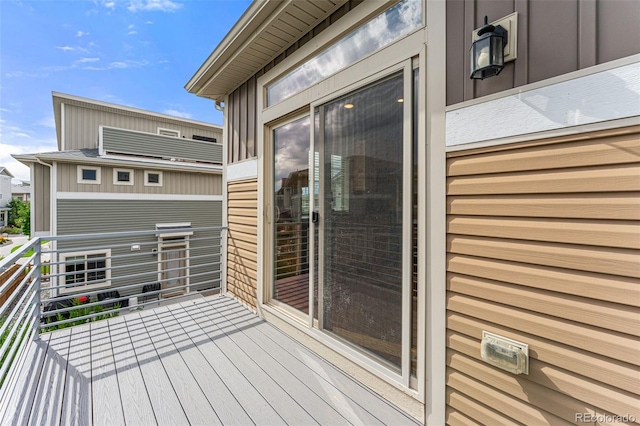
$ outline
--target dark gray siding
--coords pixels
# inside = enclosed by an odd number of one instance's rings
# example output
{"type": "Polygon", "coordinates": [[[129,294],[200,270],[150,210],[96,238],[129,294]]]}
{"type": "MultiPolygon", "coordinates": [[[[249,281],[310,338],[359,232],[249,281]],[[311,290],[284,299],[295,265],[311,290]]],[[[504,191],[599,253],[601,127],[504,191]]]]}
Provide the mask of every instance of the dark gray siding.
{"type": "MultiPolygon", "coordinates": [[[[222,220],[222,201],[170,201],[114,200],[58,200],[58,235],[154,230],[157,223],[173,223],[190,222],[193,228],[221,226],[222,220]]],[[[58,249],[94,250],[98,248],[112,247],[111,256],[132,255],[125,258],[112,260],[111,289],[127,285],[157,282],[158,264],[158,257],[152,253],[152,249],[156,249],[158,240],[154,235],[144,237],[110,238],[72,242],[58,242],[58,249]],[[130,245],[134,243],[141,244],[141,251],[131,252],[130,245]],[[138,277],[126,278],[122,277],[138,273],[138,277]]],[[[211,283],[220,277],[220,230],[196,232],[190,238],[190,257],[197,257],[190,260],[190,275],[202,274],[191,278],[191,290],[218,287],[220,282],[211,283]]],[[[121,291],[122,296],[139,293],[141,288],[136,291],[121,291]]]]}
{"type": "Polygon", "coordinates": [[[115,128],[105,127],[103,131],[103,148],[105,152],[127,154],[169,159],[171,158],[222,164],[222,144],[175,137],[144,133],[115,128]]]}
{"type": "Polygon", "coordinates": [[[227,105],[228,121],[228,141],[229,145],[228,154],[228,162],[233,163],[257,156],[257,147],[255,142],[257,138],[256,117],[257,79],[284,59],[289,56],[336,21],[364,0],[350,0],[306,34],[300,38],[282,53],[268,62],[263,68],[237,88],[234,92],[230,93],[227,105]]]}
{"type": "Polygon", "coordinates": [[[447,0],[447,105],[453,104],[524,85],[617,59],[640,53],[640,3],[636,0],[570,0],[556,1],[534,0],[500,1],[492,0],[447,0]],[[469,53],[472,31],[481,26],[486,14],[491,22],[513,13],[518,11],[518,59],[507,64],[499,76],[481,81],[469,79],[469,53]]]}

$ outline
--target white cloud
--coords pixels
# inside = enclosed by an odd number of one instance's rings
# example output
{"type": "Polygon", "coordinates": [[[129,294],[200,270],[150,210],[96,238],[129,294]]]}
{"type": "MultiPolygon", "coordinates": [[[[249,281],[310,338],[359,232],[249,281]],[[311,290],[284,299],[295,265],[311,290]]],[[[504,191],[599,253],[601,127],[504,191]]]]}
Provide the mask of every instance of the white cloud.
{"type": "Polygon", "coordinates": [[[133,35],[137,34],[137,31],[131,30],[133,31],[129,31],[128,34],[129,35],[133,35]]]}
{"type": "Polygon", "coordinates": [[[75,49],[75,48],[68,46],[58,46],[55,48],[66,52],[67,51],[74,51],[75,49]]]}
{"type": "Polygon", "coordinates": [[[123,61],[114,61],[103,67],[90,66],[86,66],[81,69],[92,71],[103,71],[113,69],[117,69],[140,68],[149,65],[149,61],[142,61],[127,60],[123,61]]]}
{"type": "Polygon", "coordinates": [[[153,21],[149,21],[151,20],[145,22],[147,23],[145,24],[149,25],[153,24],[153,21]]]}
{"type": "Polygon", "coordinates": [[[168,109],[161,112],[164,114],[182,118],[192,119],[192,115],[191,114],[186,112],[182,112],[172,109],[168,109]]]}
{"type": "Polygon", "coordinates": [[[115,9],[116,3],[113,1],[105,1],[107,2],[103,2],[103,6],[109,9],[115,9]]]}
{"type": "Polygon", "coordinates": [[[89,35],[89,32],[85,32],[80,30],[78,32],[77,30],[76,37],[81,37],[89,35]]]}
{"type": "Polygon", "coordinates": [[[90,63],[97,62],[101,59],[100,58],[90,57],[83,57],[76,61],[76,63],[90,63]]]}
{"type": "Polygon", "coordinates": [[[36,123],[37,125],[50,128],[54,128],[55,130],[55,121],[53,116],[51,116],[42,119],[36,123]]]}
{"type": "Polygon", "coordinates": [[[136,27],[135,26],[134,24],[130,24],[128,27],[129,30],[130,28],[130,30],[136,27]]]}
{"type": "Polygon", "coordinates": [[[174,12],[182,7],[183,5],[179,3],[169,0],[131,0],[128,9],[130,12],[145,11],[155,11],[170,12],[174,12]]]}
{"type": "Polygon", "coordinates": [[[6,108],[0,108],[0,111],[5,112],[12,112],[12,111],[6,108]]]}
{"type": "Polygon", "coordinates": [[[54,140],[39,141],[35,144],[30,145],[26,145],[23,143],[14,143],[10,141],[9,143],[0,143],[0,163],[10,171],[14,176],[16,180],[30,180],[30,171],[28,167],[14,159],[11,155],[17,155],[41,152],[49,152],[57,150],[57,142],[54,140]]]}

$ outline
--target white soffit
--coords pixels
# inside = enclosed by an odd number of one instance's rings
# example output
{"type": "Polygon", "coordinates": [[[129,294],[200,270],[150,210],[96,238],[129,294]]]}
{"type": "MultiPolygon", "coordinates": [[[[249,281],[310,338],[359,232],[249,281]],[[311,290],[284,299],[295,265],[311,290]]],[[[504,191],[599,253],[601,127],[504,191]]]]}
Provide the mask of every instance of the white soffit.
{"type": "Polygon", "coordinates": [[[255,0],[249,8],[209,57],[185,86],[188,91],[199,96],[221,101],[231,92],[281,53],[293,43],[344,4],[347,0],[300,1],[290,0],[284,2],[255,0]]]}

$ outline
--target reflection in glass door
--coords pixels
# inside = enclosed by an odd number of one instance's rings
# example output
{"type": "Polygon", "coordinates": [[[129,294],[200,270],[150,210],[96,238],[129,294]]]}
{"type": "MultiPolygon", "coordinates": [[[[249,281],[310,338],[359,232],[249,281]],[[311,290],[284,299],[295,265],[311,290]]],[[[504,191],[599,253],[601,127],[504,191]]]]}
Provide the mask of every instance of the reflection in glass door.
{"type": "Polygon", "coordinates": [[[309,244],[309,205],[310,119],[308,116],[273,129],[274,157],[274,225],[273,229],[274,255],[274,273],[273,298],[307,314],[309,307],[309,275],[310,271],[309,244]]]}
{"type": "Polygon", "coordinates": [[[320,217],[323,229],[320,239],[320,250],[322,254],[321,315],[322,328],[355,344],[400,370],[403,356],[403,196],[411,197],[411,192],[404,192],[403,132],[404,114],[404,79],[402,73],[324,105],[320,107],[319,133],[322,140],[322,157],[320,193],[320,217]]]}

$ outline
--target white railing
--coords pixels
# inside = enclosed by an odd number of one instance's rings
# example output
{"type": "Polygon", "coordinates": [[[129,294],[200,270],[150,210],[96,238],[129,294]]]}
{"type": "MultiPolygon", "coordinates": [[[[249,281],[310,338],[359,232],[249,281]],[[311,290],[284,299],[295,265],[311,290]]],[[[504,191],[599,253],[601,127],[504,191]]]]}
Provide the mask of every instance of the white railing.
{"type": "Polygon", "coordinates": [[[92,234],[33,238],[0,262],[0,401],[17,378],[17,372],[24,361],[29,344],[42,333],[103,319],[167,302],[166,300],[190,296],[204,290],[219,290],[221,281],[221,227],[195,228],[191,227],[145,231],[92,234]]]}

